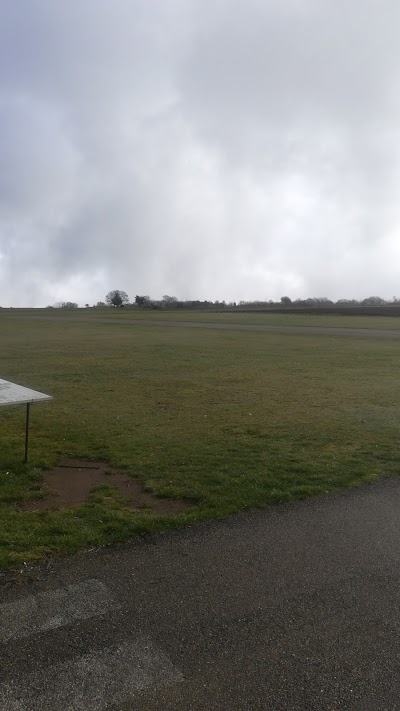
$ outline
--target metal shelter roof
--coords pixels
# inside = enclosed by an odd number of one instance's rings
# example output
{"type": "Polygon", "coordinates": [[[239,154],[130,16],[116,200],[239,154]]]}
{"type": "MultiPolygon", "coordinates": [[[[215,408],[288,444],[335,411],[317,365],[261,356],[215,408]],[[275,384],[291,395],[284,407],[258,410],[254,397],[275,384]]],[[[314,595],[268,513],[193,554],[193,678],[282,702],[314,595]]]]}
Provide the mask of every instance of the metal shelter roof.
{"type": "Polygon", "coordinates": [[[0,407],[9,405],[26,404],[30,403],[48,401],[53,399],[52,396],[30,389],[8,381],[0,379],[0,407]]]}

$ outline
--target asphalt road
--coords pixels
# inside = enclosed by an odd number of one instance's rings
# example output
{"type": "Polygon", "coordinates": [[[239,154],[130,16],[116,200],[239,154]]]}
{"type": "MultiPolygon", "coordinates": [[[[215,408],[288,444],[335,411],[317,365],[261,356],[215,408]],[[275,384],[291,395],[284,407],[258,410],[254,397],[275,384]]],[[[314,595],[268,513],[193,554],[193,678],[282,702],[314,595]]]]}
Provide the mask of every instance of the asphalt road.
{"type": "MultiPolygon", "coordinates": [[[[193,321],[142,319],[101,317],[67,316],[62,316],[62,321],[71,321],[93,323],[110,323],[128,326],[160,326],[220,330],[230,330],[283,333],[299,335],[316,335],[383,338],[400,339],[400,330],[358,328],[301,326],[283,325],[255,324],[212,322],[193,321]]],[[[56,321],[60,324],[60,316],[21,316],[12,314],[5,317],[15,320],[35,320],[56,321]]]]}
{"type": "Polygon", "coordinates": [[[21,582],[2,585],[0,612],[0,711],[134,711],[222,710],[305,711],[393,711],[400,708],[400,480],[393,479],[338,495],[330,495],[296,504],[254,512],[122,546],[93,551],[18,576],[21,582]]]}

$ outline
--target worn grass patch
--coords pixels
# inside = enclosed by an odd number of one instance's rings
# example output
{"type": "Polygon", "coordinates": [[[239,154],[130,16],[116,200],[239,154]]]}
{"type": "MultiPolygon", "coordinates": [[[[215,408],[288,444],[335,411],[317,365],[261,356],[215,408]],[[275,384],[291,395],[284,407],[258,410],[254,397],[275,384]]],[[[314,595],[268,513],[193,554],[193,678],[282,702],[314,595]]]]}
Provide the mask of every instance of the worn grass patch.
{"type": "Polygon", "coordinates": [[[400,343],[386,339],[338,337],[137,326],[128,329],[120,323],[97,323],[94,319],[38,321],[8,313],[1,321],[0,377],[52,394],[56,400],[32,407],[30,461],[28,470],[20,464],[23,454],[24,408],[0,408],[0,565],[12,566],[50,554],[72,552],[80,548],[122,540],[128,537],[229,514],[241,510],[332,491],[399,473],[399,421],[400,389],[398,371],[400,343]],[[137,476],[147,490],[159,496],[191,501],[192,511],[174,517],[157,516],[149,510],[132,511],[113,492],[101,490],[84,505],[55,511],[20,511],[17,506],[40,496],[44,468],[53,467],[61,455],[105,462],[137,476]]]}

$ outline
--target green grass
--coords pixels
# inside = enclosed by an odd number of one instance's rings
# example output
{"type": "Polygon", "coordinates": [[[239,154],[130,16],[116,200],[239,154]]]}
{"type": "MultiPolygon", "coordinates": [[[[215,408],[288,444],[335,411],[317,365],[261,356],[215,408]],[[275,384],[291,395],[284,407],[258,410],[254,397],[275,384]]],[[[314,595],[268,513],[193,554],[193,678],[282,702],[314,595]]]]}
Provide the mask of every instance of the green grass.
{"type": "Polygon", "coordinates": [[[51,310],[47,309],[23,310],[16,309],[0,311],[0,323],[7,318],[29,318],[33,316],[37,318],[47,318],[100,321],[111,318],[115,321],[126,322],[130,320],[179,321],[194,321],[214,323],[231,323],[310,326],[321,327],[361,328],[389,330],[400,330],[400,317],[392,316],[353,316],[349,315],[287,314],[272,313],[196,311],[179,310],[125,309],[116,309],[106,308],[102,309],[51,310]]]}
{"type": "MultiPolygon", "coordinates": [[[[32,406],[30,464],[28,469],[20,464],[23,454],[24,408],[0,408],[0,565],[13,566],[51,554],[65,553],[146,533],[229,514],[244,509],[291,501],[327,491],[334,491],[398,473],[400,382],[398,375],[400,344],[394,340],[140,326],[126,328],[123,324],[98,322],[92,315],[71,322],[61,317],[47,321],[31,320],[21,312],[1,312],[0,377],[55,395],[54,402],[32,406]],[[150,511],[131,512],[109,489],[99,489],[86,505],[56,512],[19,512],[18,503],[38,497],[44,468],[52,466],[61,454],[105,460],[138,476],[145,486],[157,495],[188,499],[193,509],[176,517],[157,517],[150,511]]],[[[365,317],[356,322],[365,328],[365,317]]]]}

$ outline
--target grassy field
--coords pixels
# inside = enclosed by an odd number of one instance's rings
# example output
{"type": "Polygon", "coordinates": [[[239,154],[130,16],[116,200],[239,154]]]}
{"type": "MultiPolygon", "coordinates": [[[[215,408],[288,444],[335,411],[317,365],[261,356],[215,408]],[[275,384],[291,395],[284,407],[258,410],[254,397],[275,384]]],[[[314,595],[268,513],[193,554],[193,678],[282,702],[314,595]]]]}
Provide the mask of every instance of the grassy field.
{"type": "MultiPolygon", "coordinates": [[[[224,516],[243,509],[264,506],[348,487],[398,473],[400,382],[398,375],[400,343],[394,340],[179,328],[141,325],[128,328],[118,321],[138,316],[128,311],[115,312],[115,323],[97,321],[98,311],[78,312],[76,321],[68,321],[63,312],[51,312],[52,320],[32,320],[29,313],[2,310],[0,317],[0,377],[55,395],[54,402],[32,406],[30,468],[20,465],[23,454],[24,408],[0,408],[0,565],[13,566],[51,554],[69,552],[214,517],[224,516]],[[189,500],[191,511],[176,517],[156,516],[149,511],[133,512],[109,489],[98,490],[84,506],[57,511],[23,512],[17,507],[40,494],[44,468],[53,466],[61,454],[96,460],[102,459],[135,475],[152,493],[189,500]]],[[[351,317],[351,326],[389,328],[388,318],[351,317]]],[[[298,317],[296,323],[314,318],[312,325],[344,325],[343,317],[298,317]]],[[[226,314],[183,314],[174,314],[175,318],[229,321],[226,314]]],[[[253,317],[288,323],[281,315],[229,314],[253,324],[253,317]]]]}
{"type": "Polygon", "coordinates": [[[53,319],[102,321],[111,318],[115,321],[126,322],[130,320],[177,321],[196,321],[206,323],[232,323],[282,325],[292,325],[318,327],[360,328],[390,330],[400,330],[400,317],[392,316],[371,316],[296,314],[230,312],[172,310],[132,309],[92,309],[70,310],[66,309],[4,310],[0,311],[0,323],[7,318],[20,318],[53,319]]]}

